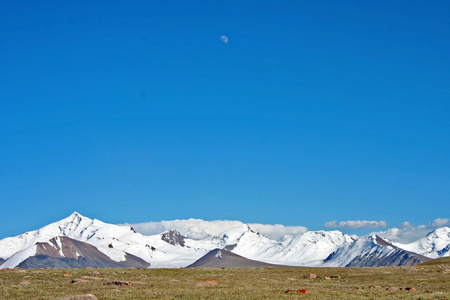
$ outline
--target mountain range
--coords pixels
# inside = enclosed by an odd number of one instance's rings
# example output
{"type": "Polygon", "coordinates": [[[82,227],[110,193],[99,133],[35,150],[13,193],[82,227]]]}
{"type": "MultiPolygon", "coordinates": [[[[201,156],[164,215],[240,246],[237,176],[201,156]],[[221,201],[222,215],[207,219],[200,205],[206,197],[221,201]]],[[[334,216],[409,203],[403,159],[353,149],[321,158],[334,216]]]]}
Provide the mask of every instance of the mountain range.
{"type": "Polygon", "coordinates": [[[92,267],[98,268],[109,267],[167,268],[192,267],[254,267],[275,266],[346,267],[390,266],[412,265],[436,258],[450,256],[450,227],[439,228],[431,232],[425,237],[409,244],[396,243],[375,235],[362,236],[356,239],[339,231],[309,231],[281,242],[270,239],[244,224],[215,236],[197,240],[185,237],[175,230],[171,230],[149,236],[138,233],[131,226],[108,224],[95,219],[90,219],[75,212],[66,218],[33,231],[26,232],[20,235],[0,240],[0,269],[17,267],[26,268],[69,268],[92,267]]]}

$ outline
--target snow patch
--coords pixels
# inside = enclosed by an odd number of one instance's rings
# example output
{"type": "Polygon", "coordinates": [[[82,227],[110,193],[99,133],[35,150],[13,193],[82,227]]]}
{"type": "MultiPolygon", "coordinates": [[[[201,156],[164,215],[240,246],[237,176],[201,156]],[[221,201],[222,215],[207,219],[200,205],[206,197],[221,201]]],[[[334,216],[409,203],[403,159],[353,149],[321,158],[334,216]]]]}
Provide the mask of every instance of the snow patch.
{"type": "Polygon", "coordinates": [[[56,237],[55,240],[57,244],[58,248],[54,248],[56,249],[60,250],[59,251],[60,256],[63,257],[64,257],[64,254],[62,249],[63,249],[62,243],[60,237],[56,237]]]}

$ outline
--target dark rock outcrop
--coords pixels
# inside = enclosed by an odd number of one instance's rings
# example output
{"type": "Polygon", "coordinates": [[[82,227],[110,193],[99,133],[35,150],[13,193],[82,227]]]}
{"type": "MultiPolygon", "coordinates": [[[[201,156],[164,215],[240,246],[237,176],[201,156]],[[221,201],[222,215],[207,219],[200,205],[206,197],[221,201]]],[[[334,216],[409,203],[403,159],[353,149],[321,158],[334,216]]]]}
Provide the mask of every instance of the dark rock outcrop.
{"type": "Polygon", "coordinates": [[[367,267],[390,266],[412,266],[423,262],[429,260],[429,258],[421,257],[420,255],[413,253],[400,249],[396,249],[388,255],[380,257],[376,251],[367,255],[363,253],[354,258],[351,262],[346,265],[346,267],[367,267]]]}
{"type": "Polygon", "coordinates": [[[171,231],[167,231],[161,234],[161,239],[166,242],[172,245],[178,245],[182,247],[186,246],[185,245],[185,237],[175,230],[169,230],[171,231]]]}
{"type": "Polygon", "coordinates": [[[228,251],[232,251],[237,245],[238,244],[233,244],[231,245],[226,245],[223,249],[228,251]]]}
{"type": "Polygon", "coordinates": [[[441,257],[443,257],[448,253],[450,252],[450,244],[448,245],[444,248],[438,251],[438,255],[441,257]]]}

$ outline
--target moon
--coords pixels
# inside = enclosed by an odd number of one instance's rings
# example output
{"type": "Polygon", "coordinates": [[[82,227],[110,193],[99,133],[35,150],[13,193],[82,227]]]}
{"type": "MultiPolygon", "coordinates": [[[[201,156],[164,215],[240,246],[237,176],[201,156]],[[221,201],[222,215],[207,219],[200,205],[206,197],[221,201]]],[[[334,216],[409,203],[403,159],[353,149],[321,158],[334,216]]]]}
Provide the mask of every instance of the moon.
{"type": "Polygon", "coordinates": [[[228,37],[224,35],[223,35],[219,38],[221,39],[223,43],[228,44],[228,37]]]}

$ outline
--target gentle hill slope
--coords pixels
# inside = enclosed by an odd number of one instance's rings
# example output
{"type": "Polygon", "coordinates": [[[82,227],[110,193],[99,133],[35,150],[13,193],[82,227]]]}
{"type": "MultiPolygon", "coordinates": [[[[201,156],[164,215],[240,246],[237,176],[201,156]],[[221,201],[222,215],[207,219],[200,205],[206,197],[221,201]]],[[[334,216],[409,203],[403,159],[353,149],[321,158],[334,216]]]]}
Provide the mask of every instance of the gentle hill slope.
{"type": "Polygon", "coordinates": [[[214,249],[186,268],[255,268],[278,267],[284,267],[280,265],[275,265],[253,260],[248,259],[241,256],[233,253],[229,251],[221,249],[214,249]]]}

